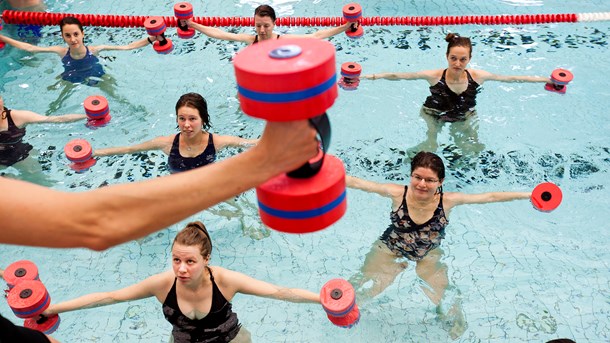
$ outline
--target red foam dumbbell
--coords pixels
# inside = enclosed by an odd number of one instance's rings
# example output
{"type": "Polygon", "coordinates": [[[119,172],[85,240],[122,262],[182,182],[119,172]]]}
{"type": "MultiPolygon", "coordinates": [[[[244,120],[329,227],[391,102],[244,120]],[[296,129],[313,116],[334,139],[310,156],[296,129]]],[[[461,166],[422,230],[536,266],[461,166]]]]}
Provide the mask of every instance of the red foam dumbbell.
{"type": "Polygon", "coordinates": [[[177,34],[181,38],[186,39],[191,38],[195,35],[195,31],[193,28],[189,28],[184,21],[193,18],[193,8],[191,4],[187,2],[180,2],[174,5],[174,12],[175,16],[178,20],[177,34]]]}
{"type": "Polygon", "coordinates": [[[323,229],[340,219],[346,210],[345,187],[345,170],[341,161],[336,157],[326,154],[330,140],[330,125],[325,111],[334,103],[337,93],[334,46],[326,41],[314,39],[283,39],[250,46],[241,51],[234,59],[235,74],[238,86],[238,95],[242,109],[247,115],[272,121],[308,120],[318,131],[321,138],[322,152],[315,158],[297,170],[277,176],[256,188],[261,219],[269,227],[279,231],[293,233],[303,233],[317,231],[323,229]]]}
{"type": "Polygon", "coordinates": [[[557,208],[560,204],[562,200],[562,192],[560,188],[553,183],[549,182],[545,182],[540,184],[533,189],[530,199],[534,208],[540,211],[544,212],[548,212],[552,211],[557,208]]]}
{"type": "Polygon", "coordinates": [[[332,279],[323,286],[320,293],[320,300],[329,320],[335,325],[346,328],[350,328],[357,324],[360,318],[360,313],[355,300],[355,291],[352,285],[344,279],[332,279]]]}
{"type": "Polygon", "coordinates": [[[347,62],[342,64],[341,69],[341,74],[342,76],[338,84],[342,89],[347,90],[354,90],[358,87],[360,80],[359,78],[361,74],[362,70],[361,66],[355,62],[347,62]]]}
{"type": "Polygon", "coordinates": [[[33,262],[26,260],[20,260],[9,265],[4,272],[3,277],[10,290],[17,284],[21,281],[28,280],[39,280],[39,275],[37,266],[33,262]]]}
{"type": "Polygon", "coordinates": [[[567,84],[573,80],[573,74],[569,70],[563,69],[555,69],[552,73],[550,77],[553,83],[545,83],[545,89],[549,91],[558,93],[565,94],[567,90],[567,84]]]}
{"type": "Polygon", "coordinates": [[[96,163],[96,160],[92,156],[93,151],[91,145],[86,140],[82,139],[74,139],[67,143],[64,147],[64,152],[66,156],[71,162],[70,167],[78,173],[81,173],[86,171],[96,163]]]}
{"type": "Polygon", "coordinates": [[[148,34],[152,36],[161,37],[161,39],[154,42],[153,47],[156,52],[160,54],[169,54],[173,49],[173,44],[171,40],[165,37],[164,33],[167,28],[163,17],[157,16],[152,16],[154,17],[149,17],[145,20],[144,25],[146,29],[148,34]]]}
{"type": "Polygon", "coordinates": [[[104,126],[110,121],[111,117],[109,111],[109,107],[107,99],[105,97],[98,95],[87,97],[84,102],[84,106],[85,112],[88,118],[87,126],[93,127],[104,126]]]}
{"type": "Polygon", "coordinates": [[[364,32],[362,25],[360,25],[359,21],[362,16],[362,10],[361,6],[357,3],[350,3],[345,5],[342,10],[344,19],[349,22],[353,23],[350,29],[346,30],[346,35],[351,38],[359,38],[363,36],[364,32]]]}

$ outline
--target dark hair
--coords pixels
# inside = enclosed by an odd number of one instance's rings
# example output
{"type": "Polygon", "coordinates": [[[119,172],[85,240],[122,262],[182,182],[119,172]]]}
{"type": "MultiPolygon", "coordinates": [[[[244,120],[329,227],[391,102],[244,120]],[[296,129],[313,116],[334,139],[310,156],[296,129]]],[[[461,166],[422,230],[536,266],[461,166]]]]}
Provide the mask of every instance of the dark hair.
{"type": "Polygon", "coordinates": [[[276,19],[276,15],[274,10],[271,6],[267,5],[259,5],[255,10],[254,14],[255,16],[257,15],[261,17],[265,17],[267,16],[271,18],[274,23],[275,23],[276,19]]]}
{"type": "Polygon", "coordinates": [[[554,339],[546,342],[547,343],[576,343],[576,342],[570,339],[562,338],[558,339],[554,339]]]}
{"type": "Polygon", "coordinates": [[[187,224],[185,228],[180,231],[176,236],[172,245],[172,246],[177,243],[181,245],[188,246],[199,246],[201,255],[205,258],[208,258],[212,250],[212,246],[211,239],[207,230],[204,224],[200,221],[195,221],[187,224]]]}
{"type": "Polygon", "coordinates": [[[413,158],[411,162],[411,173],[413,173],[416,168],[428,168],[435,172],[440,180],[443,180],[445,177],[445,167],[443,162],[439,156],[431,152],[419,151],[413,158]]]}
{"type": "Polygon", "coordinates": [[[206,101],[200,94],[196,93],[186,93],[181,96],[177,102],[175,107],[176,115],[177,117],[179,108],[186,106],[198,110],[202,123],[203,128],[207,130],[211,127],[211,124],[206,101]]]}
{"type": "Polygon", "coordinates": [[[78,26],[81,32],[84,32],[82,24],[77,18],[69,16],[65,16],[67,17],[62,18],[59,24],[61,32],[63,33],[63,28],[66,24],[67,25],[73,24],[78,26]]]}
{"type": "Polygon", "coordinates": [[[470,38],[466,37],[462,37],[458,35],[460,34],[454,33],[448,33],[445,39],[448,44],[446,55],[448,56],[451,48],[456,46],[468,48],[469,50],[469,58],[471,57],[472,53],[472,46],[470,38]]]}

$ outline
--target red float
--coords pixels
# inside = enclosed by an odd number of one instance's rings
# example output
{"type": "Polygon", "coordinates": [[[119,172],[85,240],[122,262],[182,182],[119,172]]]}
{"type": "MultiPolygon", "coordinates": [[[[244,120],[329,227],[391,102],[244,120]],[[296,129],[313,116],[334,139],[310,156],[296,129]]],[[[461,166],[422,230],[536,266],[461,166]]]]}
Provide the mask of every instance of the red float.
{"type": "Polygon", "coordinates": [[[194,18],[193,17],[193,8],[191,4],[187,2],[180,2],[174,5],[174,14],[178,21],[177,33],[179,37],[185,39],[192,38],[195,34],[195,30],[189,27],[182,21],[194,18]]]}
{"type": "Polygon", "coordinates": [[[163,40],[159,41],[155,41],[153,44],[153,48],[157,53],[162,54],[169,54],[173,49],[173,45],[172,41],[164,36],[164,32],[166,31],[166,27],[165,20],[161,17],[157,16],[155,17],[149,17],[145,20],[144,25],[146,29],[148,34],[152,36],[161,36],[163,40]]]}
{"type": "Polygon", "coordinates": [[[95,127],[100,126],[106,125],[110,121],[111,117],[109,113],[109,107],[107,99],[105,97],[98,95],[87,97],[84,102],[84,106],[85,112],[88,118],[87,125],[95,127]]]}
{"type": "Polygon", "coordinates": [[[344,6],[342,10],[343,10],[343,16],[346,21],[353,23],[349,29],[345,31],[347,36],[354,39],[362,37],[364,33],[360,20],[362,16],[362,9],[360,5],[356,3],[351,3],[344,6]]]}
{"type": "Polygon", "coordinates": [[[64,152],[69,160],[74,163],[70,164],[70,166],[72,169],[78,172],[83,172],[87,170],[94,165],[95,165],[96,161],[92,156],[92,147],[86,140],[82,139],[74,139],[66,144],[64,148],[64,152]]]}
{"type": "Polygon", "coordinates": [[[49,295],[44,285],[40,281],[34,280],[26,280],[20,282],[11,289],[8,294],[7,299],[9,306],[17,317],[22,318],[30,318],[38,315],[48,308],[51,300],[49,295]]]}
{"type": "Polygon", "coordinates": [[[534,207],[538,210],[544,212],[548,212],[552,211],[557,208],[560,204],[562,200],[562,194],[561,190],[558,186],[554,184],[549,182],[544,182],[535,187],[531,195],[531,201],[534,207]]]}
{"type": "Polygon", "coordinates": [[[320,292],[320,300],[329,320],[334,324],[346,328],[350,328],[356,324],[359,321],[360,315],[355,299],[355,292],[353,286],[345,280],[336,278],[328,281],[322,288],[320,292]]]}
{"type": "Polygon", "coordinates": [[[39,275],[37,266],[33,262],[26,260],[21,260],[11,264],[6,268],[4,272],[3,277],[7,284],[10,290],[17,284],[22,281],[29,280],[39,280],[39,275]]]}
{"type": "Polygon", "coordinates": [[[342,64],[341,69],[341,73],[342,77],[338,83],[339,87],[345,90],[353,90],[357,89],[360,81],[359,77],[361,74],[362,68],[358,63],[354,62],[347,62],[342,64]]]}
{"type": "Polygon", "coordinates": [[[51,334],[56,331],[60,323],[60,317],[56,314],[48,317],[43,317],[37,320],[33,318],[29,318],[24,321],[24,327],[28,328],[42,332],[47,335],[51,334]]]}
{"type": "Polygon", "coordinates": [[[324,113],[334,102],[338,94],[336,83],[335,58],[335,50],[332,44],[326,41],[315,39],[280,39],[249,46],[236,55],[233,61],[238,89],[238,95],[242,109],[247,115],[271,121],[287,121],[307,119],[324,113]]]}
{"type": "Polygon", "coordinates": [[[563,69],[555,69],[552,73],[550,77],[553,83],[545,83],[545,90],[561,94],[565,94],[567,90],[567,84],[573,80],[573,74],[569,70],[563,69]]]}

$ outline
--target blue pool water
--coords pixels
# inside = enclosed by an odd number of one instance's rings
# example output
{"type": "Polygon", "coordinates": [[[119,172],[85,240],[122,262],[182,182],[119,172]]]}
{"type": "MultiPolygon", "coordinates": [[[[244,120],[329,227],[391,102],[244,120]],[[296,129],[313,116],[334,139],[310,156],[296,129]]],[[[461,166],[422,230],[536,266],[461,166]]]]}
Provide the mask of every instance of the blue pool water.
{"type": "MultiPolygon", "coordinates": [[[[468,327],[456,342],[539,342],[565,336],[580,342],[610,342],[610,262],[608,229],[610,149],[608,114],[608,22],[568,24],[422,27],[365,27],[365,37],[353,42],[342,35],[330,39],[337,46],[337,65],[351,60],[360,63],[366,73],[444,68],[445,33],[456,32],[472,38],[474,47],[471,67],[501,74],[549,75],[554,68],[567,68],[576,75],[565,96],[545,91],[540,84],[486,83],[478,99],[478,137],[484,148],[481,154],[459,158],[448,124],[440,131],[438,152],[450,168],[444,189],[471,193],[506,190],[528,191],[542,181],[553,181],[563,189],[564,201],[554,213],[537,213],[527,201],[458,207],[451,213],[442,262],[448,265],[449,283],[447,302],[459,300],[468,327]]],[[[113,120],[107,127],[89,131],[82,123],[30,126],[26,139],[36,148],[29,171],[7,167],[0,172],[68,191],[81,191],[109,184],[136,181],[167,174],[166,158],[161,152],[103,158],[89,171],[80,175],[70,170],[62,151],[64,144],[76,137],[86,138],[96,147],[127,145],[175,132],[174,105],[179,95],[194,90],[207,98],[214,132],[249,137],[259,136],[264,122],[245,116],[238,107],[231,57],[244,45],[205,39],[181,40],[172,33],[176,49],[170,56],[157,55],[150,47],[135,52],[103,52],[103,64],[116,83],[111,87],[70,86],[57,81],[62,69],[59,59],[50,55],[33,55],[7,48],[0,52],[0,93],[9,107],[51,114],[82,113],[82,102],[88,95],[103,94],[109,99],[113,120]]],[[[389,200],[367,193],[348,189],[348,211],[340,221],[324,231],[305,235],[287,235],[261,228],[252,191],[236,199],[240,211],[225,203],[191,217],[206,222],[215,244],[212,263],[280,285],[318,290],[327,280],[336,277],[348,278],[359,271],[372,244],[388,225],[389,200]]],[[[319,306],[286,303],[238,294],[233,301],[237,314],[256,342],[439,342],[452,341],[421,288],[412,264],[389,288],[372,300],[360,303],[361,322],[349,331],[332,326],[319,306]]],[[[341,93],[329,113],[334,130],[331,152],[343,160],[349,174],[377,181],[407,182],[406,150],[425,140],[426,125],[418,112],[429,91],[425,81],[362,81],[357,91],[341,93]]],[[[60,250],[0,245],[0,267],[22,258],[34,261],[55,303],[89,292],[121,288],[169,268],[170,245],[176,231],[182,228],[186,220],[150,236],[100,252],[78,249],[60,250]]],[[[60,315],[63,323],[53,337],[67,342],[167,342],[171,327],[163,318],[157,300],[149,299],[60,315]]],[[[540,0],[450,1],[367,1],[363,6],[365,16],[418,16],[609,12],[607,1],[553,2],[540,0]]],[[[140,15],[172,15],[173,2],[132,1],[93,2],[47,1],[50,12],[140,15]]],[[[277,1],[271,2],[280,16],[339,16],[343,1],[277,1]]],[[[192,2],[197,16],[250,16],[260,1],[223,1],[192,2]]],[[[144,29],[88,28],[86,32],[88,44],[125,43],[145,35],[144,29]]],[[[56,27],[44,27],[39,45],[63,44],[56,27]]],[[[5,301],[1,303],[0,314],[17,322],[5,301]]],[[[277,28],[281,32],[310,32],[309,28],[277,28]]]]}

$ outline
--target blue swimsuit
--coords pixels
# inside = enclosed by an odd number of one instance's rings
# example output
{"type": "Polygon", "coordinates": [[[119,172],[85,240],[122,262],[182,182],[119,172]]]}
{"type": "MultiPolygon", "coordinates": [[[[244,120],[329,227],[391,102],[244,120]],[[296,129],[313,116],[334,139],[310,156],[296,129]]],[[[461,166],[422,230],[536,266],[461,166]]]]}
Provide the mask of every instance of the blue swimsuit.
{"type": "Polygon", "coordinates": [[[89,85],[93,85],[97,84],[98,80],[90,79],[91,77],[100,78],[105,74],[104,70],[97,57],[91,53],[87,46],[85,56],[81,59],[75,59],[70,56],[70,48],[62,59],[62,62],[64,67],[64,71],[61,75],[64,80],[75,83],[84,83],[89,85]]]}
{"type": "Polygon", "coordinates": [[[392,211],[390,216],[392,223],[381,236],[380,240],[385,243],[392,252],[414,261],[420,260],[427,255],[427,253],[439,246],[445,235],[445,228],[449,223],[444,211],[442,199],[443,195],[441,191],[439,203],[431,219],[422,224],[415,224],[409,216],[406,198],[407,192],[407,186],[405,186],[405,191],[401,205],[396,211],[392,211]]]}
{"type": "Polygon", "coordinates": [[[210,311],[204,318],[198,319],[191,319],[185,316],[181,311],[178,305],[176,290],[176,279],[163,304],[163,311],[165,318],[173,325],[172,335],[175,343],[206,342],[229,342],[237,336],[241,326],[238,321],[237,316],[232,310],[232,306],[223,295],[217,286],[214,280],[211,269],[207,267],[210,274],[210,279],[212,283],[212,301],[210,311]]]}
{"type": "Polygon", "coordinates": [[[204,151],[200,155],[193,157],[184,157],[180,155],[179,146],[179,141],[180,133],[175,136],[168,159],[168,163],[171,173],[173,173],[185,171],[200,167],[214,162],[216,158],[216,152],[213,141],[213,135],[209,133],[208,143],[204,151]]]}
{"type": "Polygon", "coordinates": [[[440,120],[450,122],[463,120],[474,111],[476,103],[476,96],[478,92],[479,85],[471,76],[469,72],[465,70],[468,81],[468,85],[466,90],[458,95],[451,90],[446,83],[446,69],[445,69],[440,80],[434,85],[429,87],[431,94],[427,98],[424,104],[424,108],[433,110],[440,120]]]}
{"type": "Polygon", "coordinates": [[[3,110],[6,114],[8,126],[7,131],[0,131],[0,165],[10,166],[28,157],[30,151],[33,147],[28,143],[24,143],[22,140],[26,133],[26,129],[17,127],[12,119],[10,110],[5,107],[3,110]]]}

